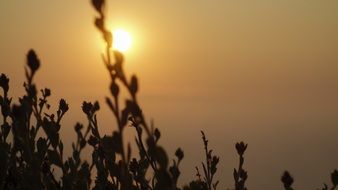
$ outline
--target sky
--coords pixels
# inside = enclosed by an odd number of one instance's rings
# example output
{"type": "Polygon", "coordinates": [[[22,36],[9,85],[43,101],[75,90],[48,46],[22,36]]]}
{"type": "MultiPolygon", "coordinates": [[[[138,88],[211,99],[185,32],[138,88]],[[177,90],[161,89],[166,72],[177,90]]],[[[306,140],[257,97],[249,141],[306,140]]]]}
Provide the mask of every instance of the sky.
{"type": "MultiPolygon", "coordinates": [[[[200,130],[204,130],[215,153],[220,156],[219,172],[216,178],[220,180],[220,188],[225,189],[233,186],[232,174],[233,168],[237,166],[237,158],[234,144],[240,140],[248,143],[245,166],[249,175],[247,186],[251,189],[283,189],[280,178],[284,170],[289,170],[295,179],[294,189],[315,189],[330,181],[330,174],[338,165],[338,17],[338,1],[328,0],[257,0],[253,1],[241,0],[211,0],[160,1],[110,0],[107,5],[109,25],[112,29],[123,28],[132,35],[132,47],[125,54],[125,68],[128,75],[137,74],[140,84],[139,99],[148,120],[153,119],[156,125],[162,132],[160,143],[169,150],[172,157],[176,148],[181,147],[185,153],[185,158],[182,163],[181,185],[194,178],[194,167],[204,161],[200,130]]],[[[86,118],[81,112],[82,101],[99,101],[102,108],[98,114],[102,132],[107,134],[116,128],[112,115],[105,104],[104,98],[109,95],[109,78],[101,59],[104,45],[100,35],[93,24],[95,13],[89,1],[75,0],[44,1],[40,0],[20,1],[16,0],[8,1],[0,1],[0,73],[6,73],[10,78],[10,93],[15,99],[24,93],[23,89],[25,56],[29,49],[34,48],[38,54],[42,65],[35,80],[40,88],[48,87],[52,89],[52,109],[56,110],[57,101],[64,97],[70,105],[70,111],[65,117],[61,131],[69,146],[74,135],[73,126],[78,120],[86,124],[86,118]]],[[[133,134],[128,132],[127,139],[133,140],[133,134]]]]}

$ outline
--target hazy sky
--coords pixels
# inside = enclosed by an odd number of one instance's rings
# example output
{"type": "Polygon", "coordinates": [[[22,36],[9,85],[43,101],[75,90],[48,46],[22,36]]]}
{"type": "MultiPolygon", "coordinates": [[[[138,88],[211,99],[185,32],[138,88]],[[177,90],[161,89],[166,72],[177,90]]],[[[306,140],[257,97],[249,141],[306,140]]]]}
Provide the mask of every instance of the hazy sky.
{"type": "MultiPolygon", "coordinates": [[[[140,80],[140,90],[139,97],[147,118],[153,118],[163,135],[161,142],[173,154],[176,147],[182,147],[186,156],[183,163],[181,183],[193,179],[195,171],[193,166],[201,164],[203,150],[199,131],[203,128],[210,140],[210,145],[221,158],[217,179],[221,180],[220,187],[233,187],[232,172],[237,165],[234,143],[241,140],[249,143],[245,166],[249,173],[248,185],[249,189],[281,189],[280,176],[286,168],[295,176],[295,189],[315,189],[321,187],[323,182],[330,182],[330,173],[338,164],[338,0],[233,0],[137,1],[121,0],[108,2],[109,20],[112,28],[123,28],[131,33],[133,40],[132,48],[126,54],[126,69],[129,74],[136,73],[140,80]]],[[[114,121],[104,102],[104,97],[108,95],[109,78],[99,55],[103,50],[103,42],[99,33],[93,25],[95,13],[88,1],[78,0],[62,0],[54,1],[32,0],[28,1],[10,0],[1,0],[0,5],[0,71],[10,75],[11,96],[17,97],[23,93],[25,55],[30,48],[35,48],[42,62],[42,66],[37,76],[36,80],[40,88],[51,87],[55,111],[57,99],[64,98],[70,103],[70,111],[64,120],[63,137],[70,137],[74,134],[73,127],[76,121],[86,122],[85,117],[81,112],[81,103],[85,100],[90,101],[99,100],[102,108],[99,117],[103,132],[108,133],[114,128],[114,121]]]]}

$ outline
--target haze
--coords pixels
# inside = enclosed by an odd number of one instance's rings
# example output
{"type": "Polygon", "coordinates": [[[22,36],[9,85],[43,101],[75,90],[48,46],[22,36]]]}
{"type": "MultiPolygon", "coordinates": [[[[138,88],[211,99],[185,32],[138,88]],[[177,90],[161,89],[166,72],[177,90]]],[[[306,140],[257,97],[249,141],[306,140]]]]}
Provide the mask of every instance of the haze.
{"type": "MultiPolygon", "coordinates": [[[[258,0],[254,1],[236,0],[224,0],[204,1],[200,0],[172,1],[119,1],[108,1],[107,9],[112,28],[123,28],[133,35],[133,45],[126,53],[126,69],[129,74],[136,73],[140,80],[139,98],[148,119],[154,119],[155,124],[162,132],[161,144],[168,148],[172,157],[177,146],[183,148],[185,155],[180,183],[193,179],[195,173],[194,166],[201,164],[203,151],[200,130],[204,130],[215,153],[220,156],[220,165],[217,177],[221,182],[221,189],[233,187],[232,170],[238,165],[233,143],[243,140],[249,144],[245,165],[249,175],[247,186],[251,189],[282,189],[280,178],[283,170],[289,170],[295,178],[294,189],[315,189],[321,187],[323,182],[329,182],[331,170],[338,167],[338,14],[338,1],[296,0],[258,0]]],[[[82,100],[90,101],[99,100],[102,108],[99,117],[103,132],[108,133],[115,127],[113,118],[104,101],[104,97],[109,95],[109,77],[102,62],[103,40],[93,24],[95,13],[89,1],[75,0],[44,1],[40,0],[22,1],[0,1],[0,63],[1,73],[6,73],[10,78],[10,93],[15,99],[23,93],[25,55],[30,48],[35,48],[42,62],[42,66],[36,78],[39,88],[48,87],[52,89],[52,110],[56,109],[57,101],[64,97],[70,105],[70,111],[65,118],[62,133],[69,149],[74,134],[73,127],[76,121],[87,122],[81,111],[82,100]]]]}

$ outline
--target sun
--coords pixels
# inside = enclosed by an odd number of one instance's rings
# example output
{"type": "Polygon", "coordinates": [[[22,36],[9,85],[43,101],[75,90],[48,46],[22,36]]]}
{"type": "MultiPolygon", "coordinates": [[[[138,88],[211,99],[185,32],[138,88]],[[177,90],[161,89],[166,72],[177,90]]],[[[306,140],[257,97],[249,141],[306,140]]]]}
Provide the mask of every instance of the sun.
{"type": "Polygon", "coordinates": [[[117,29],[113,31],[113,49],[123,52],[126,52],[131,46],[132,42],[130,34],[126,31],[122,29],[117,29]]]}

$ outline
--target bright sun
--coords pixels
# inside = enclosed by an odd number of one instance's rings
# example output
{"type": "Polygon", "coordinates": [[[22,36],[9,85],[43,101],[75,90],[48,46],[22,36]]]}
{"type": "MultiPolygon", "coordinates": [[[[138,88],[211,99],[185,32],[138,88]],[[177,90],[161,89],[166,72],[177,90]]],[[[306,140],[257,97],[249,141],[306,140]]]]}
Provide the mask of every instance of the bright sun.
{"type": "Polygon", "coordinates": [[[130,48],[131,44],[131,38],[130,34],[126,31],[122,29],[118,29],[113,31],[113,49],[120,50],[118,51],[124,52],[128,50],[130,48]]]}

